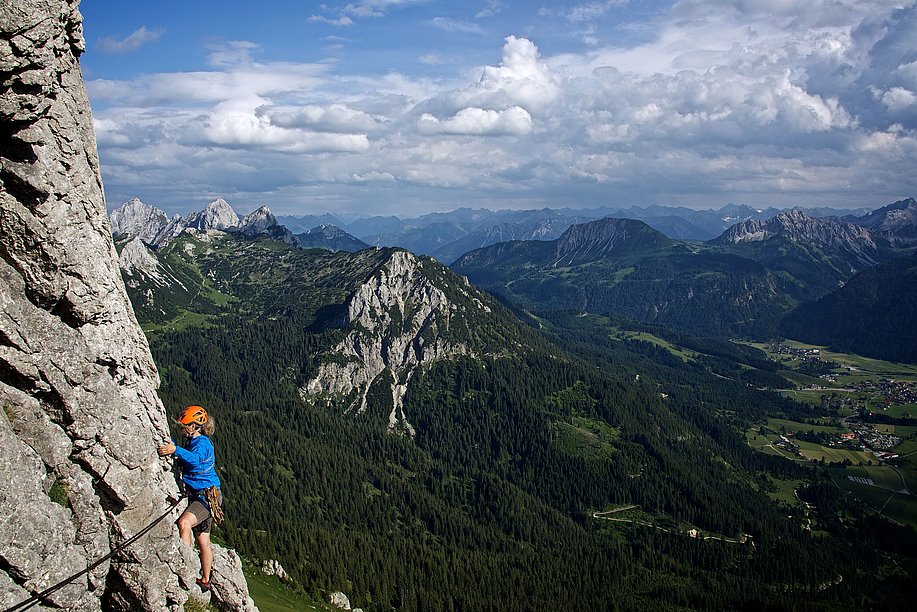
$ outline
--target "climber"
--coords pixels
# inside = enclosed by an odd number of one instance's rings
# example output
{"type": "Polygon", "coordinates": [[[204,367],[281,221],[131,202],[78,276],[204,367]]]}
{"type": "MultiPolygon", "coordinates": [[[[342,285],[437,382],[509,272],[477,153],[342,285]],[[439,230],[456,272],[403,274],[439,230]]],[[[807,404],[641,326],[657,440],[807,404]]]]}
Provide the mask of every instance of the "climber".
{"type": "Polygon", "coordinates": [[[210,438],[214,431],[214,421],[201,406],[189,406],[180,415],[177,422],[185,439],[187,448],[178,447],[173,440],[158,447],[159,456],[175,455],[182,472],[182,480],[188,492],[189,505],[176,522],[183,543],[192,546],[192,533],[198,546],[201,564],[201,577],[195,581],[204,593],[209,590],[213,557],[210,536],[212,522],[222,523],[222,498],[219,479],[215,470],[214,448],[210,438]]]}

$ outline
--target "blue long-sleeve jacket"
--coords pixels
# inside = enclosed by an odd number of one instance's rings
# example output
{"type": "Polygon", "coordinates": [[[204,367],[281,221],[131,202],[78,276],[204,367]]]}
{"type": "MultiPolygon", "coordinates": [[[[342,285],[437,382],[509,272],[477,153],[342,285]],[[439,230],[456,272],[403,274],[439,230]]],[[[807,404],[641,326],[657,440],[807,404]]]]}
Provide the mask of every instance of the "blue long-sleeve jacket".
{"type": "Polygon", "coordinates": [[[176,444],[175,457],[179,460],[182,470],[182,479],[189,489],[198,491],[214,486],[220,488],[221,484],[215,470],[215,458],[213,445],[208,436],[199,435],[189,439],[187,450],[176,444]]]}

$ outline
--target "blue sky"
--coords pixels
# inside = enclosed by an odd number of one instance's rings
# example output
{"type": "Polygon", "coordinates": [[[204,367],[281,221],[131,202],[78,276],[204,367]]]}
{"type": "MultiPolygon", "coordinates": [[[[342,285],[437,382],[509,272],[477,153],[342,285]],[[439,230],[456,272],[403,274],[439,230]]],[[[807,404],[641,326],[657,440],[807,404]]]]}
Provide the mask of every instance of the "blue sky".
{"type": "Polygon", "coordinates": [[[715,209],[729,202],[766,206],[878,207],[917,192],[917,3],[886,0],[721,0],[560,2],[363,0],[342,3],[202,1],[141,3],[84,0],[81,5],[87,49],[81,62],[91,100],[109,208],[136,196],[171,213],[187,213],[220,196],[243,214],[265,203],[277,214],[343,213],[412,215],[461,207],[512,208],[619,206],[666,204],[715,209]]]}

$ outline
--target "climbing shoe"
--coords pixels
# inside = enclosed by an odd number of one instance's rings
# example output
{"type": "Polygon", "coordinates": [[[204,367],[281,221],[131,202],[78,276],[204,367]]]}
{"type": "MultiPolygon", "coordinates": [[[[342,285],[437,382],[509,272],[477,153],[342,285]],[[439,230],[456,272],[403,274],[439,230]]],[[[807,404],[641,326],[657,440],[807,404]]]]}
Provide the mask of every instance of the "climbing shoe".
{"type": "Polygon", "coordinates": [[[200,588],[202,592],[206,592],[210,591],[211,586],[209,581],[206,581],[201,578],[196,579],[196,583],[200,588]]]}

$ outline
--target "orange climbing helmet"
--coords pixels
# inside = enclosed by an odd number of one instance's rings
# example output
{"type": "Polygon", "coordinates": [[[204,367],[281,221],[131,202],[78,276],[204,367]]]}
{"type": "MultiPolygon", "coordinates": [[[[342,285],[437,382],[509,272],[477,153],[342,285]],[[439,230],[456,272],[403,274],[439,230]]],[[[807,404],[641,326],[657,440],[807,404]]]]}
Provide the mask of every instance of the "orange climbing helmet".
{"type": "Polygon", "coordinates": [[[204,425],[208,420],[208,416],[206,410],[200,406],[189,406],[179,415],[178,422],[183,425],[192,425],[190,424],[204,425]]]}

